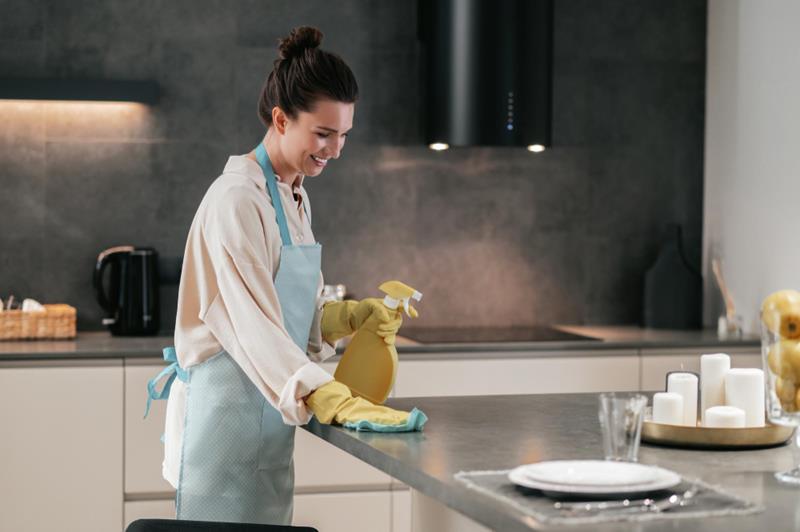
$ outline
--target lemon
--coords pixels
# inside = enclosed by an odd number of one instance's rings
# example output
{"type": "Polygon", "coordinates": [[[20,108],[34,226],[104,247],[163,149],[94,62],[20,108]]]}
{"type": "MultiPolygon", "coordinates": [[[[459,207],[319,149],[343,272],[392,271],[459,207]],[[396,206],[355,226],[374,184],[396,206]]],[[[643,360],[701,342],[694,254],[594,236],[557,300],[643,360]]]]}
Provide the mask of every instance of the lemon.
{"type": "Polygon", "coordinates": [[[794,382],[788,379],[776,378],[775,392],[782,403],[792,403],[796,398],[797,391],[794,382]]]}
{"type": "Polygon", "coordinates": [[[794,381],[800,379],[800,342],[792,340],[783,340],[772,345],[769,350],[768,355],[768,365],[773,374],[777,375],[782,378],[794,381]]]}
{"type": "Polygon", "coordinates": [[[763,301],[761,309],[761,319],[765,326],[772,332],[779,335],[783,338],[792,339],[800,339],[800,293],[796,290],[781,290],[770,295],[763,301]]]}

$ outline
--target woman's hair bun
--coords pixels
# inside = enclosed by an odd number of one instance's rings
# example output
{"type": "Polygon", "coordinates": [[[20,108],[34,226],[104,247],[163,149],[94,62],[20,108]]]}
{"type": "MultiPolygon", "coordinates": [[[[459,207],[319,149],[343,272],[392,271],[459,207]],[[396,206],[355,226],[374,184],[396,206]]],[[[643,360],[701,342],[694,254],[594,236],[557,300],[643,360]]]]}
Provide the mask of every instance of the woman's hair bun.
{"type": "Polygon", "coordinates": [[[279,44],[279,49],[280,59],[285,60],[301,56],[308,49],[314,49],[320,46],[323,36],[322,32],[317,28],[306,26],[302,26],[292,29],[288,37],[280,39],[279,44]]]}
{"type": "Polygon", "coordinates": [[[337,55],[319,48],[323,35],[321,31],[314,27],[302,26],[293,29],[288,36],[279,40],[279,57],[273,61],[273,69],[268,75],[261,92],[258,103],[258,115],[263,124],[269,128],[272,124],[272,114],[275,108],[280,108],[289,118],[296,118],[299,112],[310,112],[318,100],[327,99],[338,102],[354,103],[358,96],[358,86],[352,71],[346,63],[337,55]]]}

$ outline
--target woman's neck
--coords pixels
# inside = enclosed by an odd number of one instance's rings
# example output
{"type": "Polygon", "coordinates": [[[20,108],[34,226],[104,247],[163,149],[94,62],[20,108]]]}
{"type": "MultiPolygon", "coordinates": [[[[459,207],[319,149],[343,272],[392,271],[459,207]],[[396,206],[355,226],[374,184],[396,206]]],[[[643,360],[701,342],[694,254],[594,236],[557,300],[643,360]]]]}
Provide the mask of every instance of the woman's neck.
{"type": "MultiPolygon", "coordinates": [[[[271,164],[274,171],[277,175],[280,181],[288,184],[293,187],[298,184],[301,178],[301,174],[291,168],[282,155],[277,137],[273,133],[270,128],[262,141],[265,147],[271,164]]],[[[254,150],[248,154],[248,158],[257,161],[254,150]]]]}

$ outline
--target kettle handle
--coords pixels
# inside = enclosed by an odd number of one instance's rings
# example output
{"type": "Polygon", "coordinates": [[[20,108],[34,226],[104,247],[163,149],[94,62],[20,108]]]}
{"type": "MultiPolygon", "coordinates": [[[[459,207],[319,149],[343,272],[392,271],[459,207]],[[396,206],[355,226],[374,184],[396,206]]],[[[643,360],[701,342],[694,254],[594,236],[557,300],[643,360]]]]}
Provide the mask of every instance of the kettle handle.
{"type": "Polygon", "coordinates": [[[104,291],[102,282],[103,278],[103,274],[105,269],[111,261],[111,257],[116,254],[134,251],[134,246],[116,246],[102,251],[98,256],[93,276],[93,284],[97,300],[103,309],[109,313],[113,313],[114,309],[108,300],[108,298],[104,291]]]}

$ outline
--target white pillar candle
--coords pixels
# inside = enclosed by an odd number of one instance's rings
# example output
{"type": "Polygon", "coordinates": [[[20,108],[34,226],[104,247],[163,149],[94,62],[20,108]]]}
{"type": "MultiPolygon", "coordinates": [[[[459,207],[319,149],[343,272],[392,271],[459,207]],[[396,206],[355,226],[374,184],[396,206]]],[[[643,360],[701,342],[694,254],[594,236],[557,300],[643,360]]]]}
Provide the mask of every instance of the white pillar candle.
{"type": "Polygon", "coordinates": [[[761,369],[753,368],[735,368],[728,371],[726,378],[725,392],[727,405],[736,407],[744,410],[746,419],[745,426],[750,427],[765,426],[765,403],[764,374],[761,369]]]}
{"type": "Polygon", "coordinates": [[[705,421],[704,426],[708,427],[725,428],[744,428],[746,423],[746,418],[745,411],[740,408],[729,406],[715,406],[708,409],[704,412],[704,417],[705,421]]]}
{"type": "Polygon", "coordinates": [[[701,356],[700,395],[700,408],[702,420],[702,424],[705,425],[705,414],[708,409],[712,407],[725,405],[725,376],[730,368],[730,359],[729,355],[722,353],[706,354],[701,356]]]}
{"type": "Polygon", "coordinates": [[[663,424],[678,425],[682,425],[684,417],[683,404],[683,397],[677,393],[661,392],[653,395],[653,408],[652,412],[653,418],[653,422],[663,424]]]}
{"type": "Polygon", "coordinates": [[[668,375],[667,392],[676,393],[682,396],[683,402],[683,420],[682,425],[693,426],[697,426],[697,408],[698,380],[697,376],[691,373],[681,372],[675,372],[668,375]]]}

